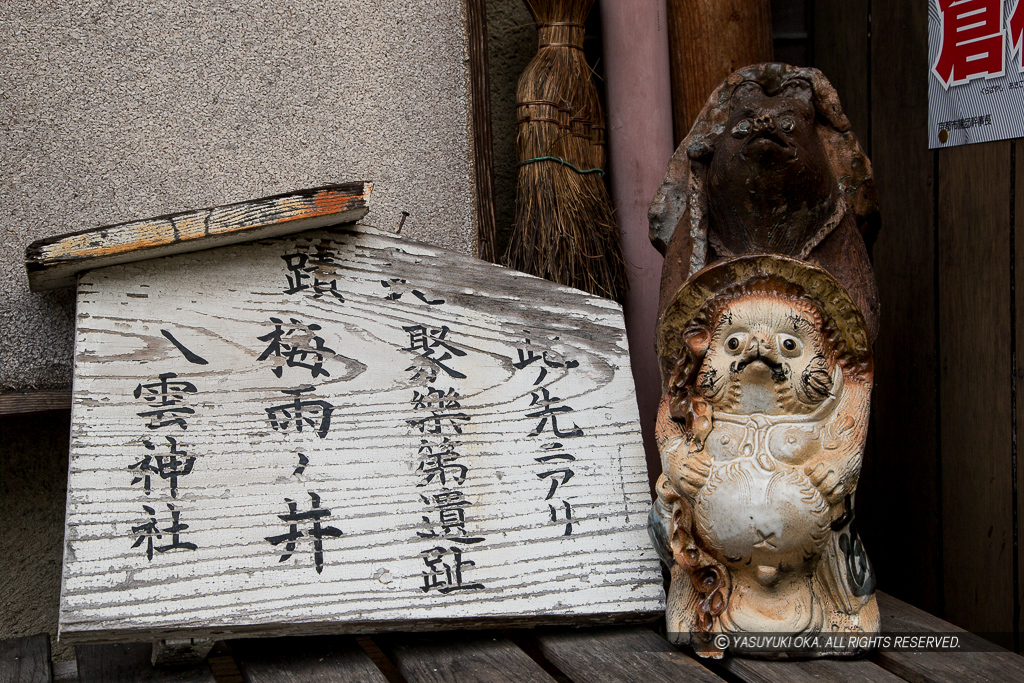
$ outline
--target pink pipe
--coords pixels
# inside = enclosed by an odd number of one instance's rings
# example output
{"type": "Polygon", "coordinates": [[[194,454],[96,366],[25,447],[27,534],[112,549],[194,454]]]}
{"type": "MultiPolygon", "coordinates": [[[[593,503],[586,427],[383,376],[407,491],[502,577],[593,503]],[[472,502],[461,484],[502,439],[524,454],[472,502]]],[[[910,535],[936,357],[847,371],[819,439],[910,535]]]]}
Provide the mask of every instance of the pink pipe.
{"type": "Polygon", "coordinates": [[[625,321],[650,480],[652,487],[662,469],[654,437],[654,423],[661,394],[661,382],[654,344],[662,258],[649,242],[647,213],[650,202],[661,183],[674,148],[668,32],[665,0],[603,0],[600,4],[606,87],[610,190],[621,232],[629,289],[625,305],[625,321]]]}

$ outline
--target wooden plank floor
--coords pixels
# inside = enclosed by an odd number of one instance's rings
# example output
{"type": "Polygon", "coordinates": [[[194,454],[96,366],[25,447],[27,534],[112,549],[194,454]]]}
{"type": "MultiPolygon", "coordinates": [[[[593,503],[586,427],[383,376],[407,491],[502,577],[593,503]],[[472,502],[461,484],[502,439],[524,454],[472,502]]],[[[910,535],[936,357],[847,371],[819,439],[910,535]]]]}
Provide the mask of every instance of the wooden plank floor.
{"type": "Polygon", "coordinates": [[[52,679],[49,638],[44,634],[0,641],[0,683],[49,683],[52,679]]]}
{"type": "Polygon", "coordinates": [[[387,679],[352,636],[325,636],[321,637],[291,637],[271,639],[254,639],[235,641],[231,643],[231,652],[239,666],[245,683],[331,683],[338,681],[357,683],[388,683],[387,679]]]}
{"type": "Polygon", "coordinates": [[[83,683],[216,683],[210,668],[207,664],[189,668],[157,669],[151,665],[152,644],[134,644],[86,645],[76,647],[76,655],[78,666],[78,680],[83,683]]]}
{"type": "MultiPolygon", "coordinates": [[[[332,636],[234,640],[216,647],[207,664],[189,669],[154,669],[150,664],[150,644],[78,646],[77,671],[62,666],[60,681],[120,683],[318,683],[337,680],[364,683],[620,683],[734,682],[851,683],[989,681],[1024,681],[1024,659],[985,640],[885,594],[878,593],[884,634],[933,634],[959,637],[963,652],[915,652],[875,651],[868,658],[856,660],[771,661],[730,657],[720,661],[699,659],[686,650],[671,645],[651,627],[545,628],[495,631],[444,631],[429,633],[396,633],[367,636],[332,636]]],[[[0,683],[34,683],[52,680],[47,636],[0,641],[0,683]]]]}

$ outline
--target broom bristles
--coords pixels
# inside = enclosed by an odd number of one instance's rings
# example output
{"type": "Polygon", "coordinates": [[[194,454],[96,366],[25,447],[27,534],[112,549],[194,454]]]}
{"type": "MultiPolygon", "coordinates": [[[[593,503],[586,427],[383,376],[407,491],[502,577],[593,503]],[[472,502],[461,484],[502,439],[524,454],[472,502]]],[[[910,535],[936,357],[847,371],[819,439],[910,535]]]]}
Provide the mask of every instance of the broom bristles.
{"type": "Polygon", "coordinates": [[[522,74],[517,86],[517,154],[519,162],[515,224],[506,257],[506,265],[556,282],[621,301],[625,293],[625,277],[619,234],[603,176],[605,157],[603,116],[596,88],[582,50],[585,20],[594,0],[525,0],[538,24],[538,52],[522,74]]]}

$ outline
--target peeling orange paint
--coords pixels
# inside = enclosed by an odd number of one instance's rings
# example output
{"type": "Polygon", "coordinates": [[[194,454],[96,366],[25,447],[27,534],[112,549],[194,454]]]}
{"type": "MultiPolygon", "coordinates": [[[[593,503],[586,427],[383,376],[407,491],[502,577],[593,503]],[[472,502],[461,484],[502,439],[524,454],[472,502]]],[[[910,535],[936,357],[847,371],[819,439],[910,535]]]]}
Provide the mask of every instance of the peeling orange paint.
{"type": "Polygon", "coordinates": [[[109,256],[200,239],[209,236],[225,235],[267,226],[317,218],[343,212],[366,199],[373,185],[366,183],[362,193],[354,195],[348,192],[336,190],[325,190],[314,193],[312,197],[284,197],[264,205],[259,201],[246,205],[220,207],[180,215],[155,221],[149,220],[104,229],[104,233],[98,241],[96,231],[66,237],[43,248],[40,261],[43,264],[73,259],[109,256]]]}

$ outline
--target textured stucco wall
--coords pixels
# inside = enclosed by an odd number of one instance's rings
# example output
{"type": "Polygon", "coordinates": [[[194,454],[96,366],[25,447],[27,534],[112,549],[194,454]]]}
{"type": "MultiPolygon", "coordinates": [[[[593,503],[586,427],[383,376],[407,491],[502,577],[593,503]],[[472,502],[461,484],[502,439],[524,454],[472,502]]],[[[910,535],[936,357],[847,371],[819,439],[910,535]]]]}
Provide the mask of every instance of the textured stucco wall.
{"type": "Polygon", "coordinates": [[[4,5],[0,18],[0,160],[0,280],[5,295],[0,301],[0,391],[71,387],[72,292],[29,293],[23,263],[25,245],[38,238],[84,228],[242,200],[344,180],[375,180],[369,223],[389,230],[397,227],[403,210],[410,213],[402,235],[472,254],[475,244],[468,123],[468,68],[462,0],[369,3],[352,0],[275,0],[259,3],[206,0],[187,4],[171,0],[25,0],[4,5]]]}

